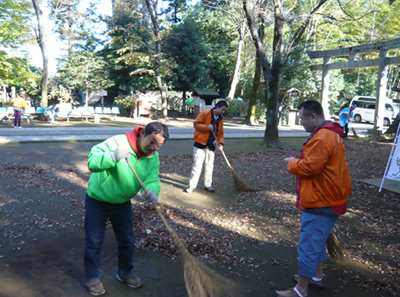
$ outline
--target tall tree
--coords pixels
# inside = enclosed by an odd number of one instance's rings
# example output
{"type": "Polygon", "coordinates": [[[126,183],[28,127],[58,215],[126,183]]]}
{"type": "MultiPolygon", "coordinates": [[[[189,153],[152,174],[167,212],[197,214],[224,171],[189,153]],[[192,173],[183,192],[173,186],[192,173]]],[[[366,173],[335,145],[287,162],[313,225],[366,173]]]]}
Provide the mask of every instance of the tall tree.
{"type": "Polygon", "coordinates": [[[231,99],[235,98],[235,94],[240,78],[240,73],[244,40],[246,33],[247,26],[246,23],[246,19],[243,11],[243,7],[240,0],[219,2],[205,0],[201,3],[213,9],[219,10],[230,19],[230,22],[228,23],[236,29],[238,38],[237,42],[236,61],[234,69],[232,76],[229,93],[227,97],[231,99]]]}
{"type": "Polygon", "coordinates": [[[77,38],[77,27],[80,22],[80,14],[78,10],[79,0],[49,0],[48,4],[50,8],[50,12],[49,17],[54,20],[55,24],[54,31],[59,34],[61,41],[65,42],[67,46],[67,50],[68,54],[72,54],[72,49],[74,42],[77,38]]]}
{"type": "Polygon", "coordinates": [[[85,90],[85,99],[86,97],[85,105],[88,105],[89,92],[103,90],[110,87],[115,83],[109,79],[108,63],[104,59],[95,52],[86,50],[87,51],[75,52],[68,56],[67,60],[61,61],[60,69],[59,70],[61,81],[68,89],[85,90]]]}
{"type": "Polygon", "coordinates": [[[198,31],[201,35],[203,46],[207,47],[208,52],[206,60],[208,68],[207,74],[210,81],[209,88],[215,88],[223,98],[227,96],[231,86],[231,80],[234,72],[236,59],[238,35],[237,26],[233,23],[233,19],[221,9],[208,8],[203,5],[196,5],[193,10],[189,10],[184,21],[186,22],[187,18],[191,18],[196,25],[198,31]]]}
{"type": "Polygon", "coordinates": [[[157,0],[153,1],[151,0],[145,0],[146,6],[148,10],[151,20],[152,25],[153,37],[155,45],[155,53],[153,57],[154,69],[155,74],[158,88],[160,92],[161,98],[161,117],[167,117],[168,115],[167,97],[166,90],[163,85],[160,71],[161,65],[162,48],[161,47],[162,40],[161,35],[159,21],[157,16],[158,4],[157,0]]]}
{"type": "Polygon", "coordinates": [[[110,91],[113,97],[131,95],[135,93],[157,88],[156,82],[154,80],[154,72],[150,58],[150,53],[153,47],[151,26],[148,25],[148,14],[146,6],[140,1],[115,0],[113,4],[113,16],[108,21],[109,31],[108,31],[111,41],[107,48],[104,52],[113,66],[110,75],[115,85],[110,91]]]}
{"type": "Polygon", "coordinates": [[[239,34],[239,38],[237,54],[235,68],[228,97],[229,98],[233,99],[235,96],[236,89],[239,82],[240,76],[240,70],[242,53],[244,41],[244,36],[245,32],[246,24],[245,20],[243,20],[242,24],[238,30],[239,34]]]}
{"type": "Polygon", "coordinates": [[[47,92],[48,78],[49,71],[48,68],[48,56],[45,30],[43,24],[43,14],[39,6],[38,0],[32,0],[33,5],[37,18],[38,25],[37,40],[41,50],[43,62],[42,78],[41,101],[41,106],[47,108],[48,104],[47,92]]]}
{"type": "Polygon", "coordinates": [[[186,17],[183,22],[173,26],[165,40],[164,44],[165,56],[166,62],[169,66],[166,79],[170,81],[173,89],[178,91],[182,91],[185,104],[186,94],[194,90],[194,88],[207,88],[212,82],[209,76],[209,67],[207,61],[207,57],[208,51],[196,22],[190,17],[186,17]]]}
{"type": "MultiPolygon", "coordinates": [[[[255,60],[256,60],[253,80],[253,84],[249,95],[249,102],[248,111],[246,116],[246,120],[249,124],[254,125],[256,124],[256,108],[258,95],[260,84],[261,72],[261,68],[260,57],[256,51],[256,55],[255,60]]],[[[258,31],[259,36],[263,41],[264,37],[264,25],[262,21],[261,20],[258,31]]]]}
{"type": "Polygon", "coordinates": [[[301,22],[301,26],[294,32],[289,41],[284,41],[284,31],[285,17],[284,13],[283,0],[275,0],[271,1],[271,8],[273,12],[274,22],[274,36],[272,46],[272,61],[268,58],[264,44],[258,33],[258,14],[256,9],[253,9],[255,5],[248,0],[243,0],[243,5],[255,46],[259,55],[262,68],[268,96],[266,118],[267,120],[264,141],[268,146],[276,146],[280,145],[279,141],[278,124],[279,90],[283,68],[287,63],[288,59],[294,48],[298,43],[303,35],[312,17],[318,10],[323,5],[328,1],[326,0],[320,0],[311,10],[301,22]]]}

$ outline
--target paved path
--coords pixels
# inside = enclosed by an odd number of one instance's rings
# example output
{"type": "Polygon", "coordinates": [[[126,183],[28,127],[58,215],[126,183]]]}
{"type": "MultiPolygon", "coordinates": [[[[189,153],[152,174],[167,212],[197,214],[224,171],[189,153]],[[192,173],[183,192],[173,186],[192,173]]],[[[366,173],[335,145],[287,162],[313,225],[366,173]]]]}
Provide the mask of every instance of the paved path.
{"type": "MultiPolygon", "coordinates": [[[[100,141],[108,138],[114,135],[125,133],[132,130],[132,127],[69,127],[35,128],[25,127],[21,129],[7,128],[0,129],[0,144],[27,142],[65,141],[100,141]]],[[[244,125],[240,124],[230,124],[224,126],[225,138],[263,138],[265,131],[265,127],[244,125]]],[[[305,132],[302,126],[297,125],[293,126],[279,126],[279,137],[306,137],[310,134],[305,132]]],[[[193,139],[194,127],[169,127],[170,139],[193,139]]],[[[368,130],[372,128],[372,125],[366,124],[352,124],[359,136],[363,136],[368,135],[368,130]]],[[[349,135],[352,136],[352,131],[349,135]]]]}
{"type": "MultiPolygon", "coordinates": [[[[88,127],[70,127],[66,128],[24,128],[20,129],[6,128],[0,130],[0,143],[4,144],[8,143],[25,142],[59,141],[80,141],[103,140],[117,134],[122,134],[132,130],[132,127],[123,127],[119,128],[113,127],[100,127],[96,128],[88,127]]],[[[265,127],[237,126],[233,127],[224,127],[225,138],[263,138],[265,131],[265,127]]],[[[170,139],[193,139],[194,128],[190,127],[169,127],[170,139]]],[[[308,135],[301,126],[297,126],[293,127],[283,127],[279,129],[280,137],[306,137],[308,135]]]]}

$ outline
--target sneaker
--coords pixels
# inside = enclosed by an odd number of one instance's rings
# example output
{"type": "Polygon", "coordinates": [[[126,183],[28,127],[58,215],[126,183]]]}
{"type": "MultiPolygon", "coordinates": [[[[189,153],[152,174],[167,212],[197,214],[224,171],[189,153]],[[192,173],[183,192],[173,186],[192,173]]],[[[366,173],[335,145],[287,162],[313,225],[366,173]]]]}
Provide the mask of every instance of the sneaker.
{"type": "Polygon", "coordinates": [[[91,295],[95,296],[99,296],[105,294],[105,290],[100,280],[98,279],[94,279],[96,280],[91,280],[86,282],[85,284],[89,291],[91,295]]]}
{"type": "Polygon", "coordinates": [[[212,187],[205,187],[205,190],[209,192],[215,192],[215,189],[212,187]]]}
{"type": "Polygon", "coordinates": [[[190,188],[187,188],[183,191],[187,193],[192,193],[194,189],[193,189],[189,187],[190,188]]]}
{"type": "Polygon", "coordinates": [[[16,126],[14,126],[14,128],[19,128],[16,126]]]}
{"type": "MultiPolygon", "coordinates": [[[[312,279],[311,280],[309,284],[309,286],[311,286],[317,288],[321,288],[321,289],[325,287],[323,280],[317,281],[316,281],[312,279]]],[[[293,276],[293,280],[296,282],[298,282],[299,275],[298,274],[294,274],[293,276]]]]}
{"type": "Polygon", "coordinates": [[[22,126],[18,126],[17,128],[24,128],[22,126]]]}
{"type": "Polygon", "coordinates": [[[117,280],[118,280],[125,283],[131,288],[138,288],[142,286],[142,282],[140,278],[133,274],[132,273],[125,277],[122,276],[118,273],[116,276],[117,280]]]}

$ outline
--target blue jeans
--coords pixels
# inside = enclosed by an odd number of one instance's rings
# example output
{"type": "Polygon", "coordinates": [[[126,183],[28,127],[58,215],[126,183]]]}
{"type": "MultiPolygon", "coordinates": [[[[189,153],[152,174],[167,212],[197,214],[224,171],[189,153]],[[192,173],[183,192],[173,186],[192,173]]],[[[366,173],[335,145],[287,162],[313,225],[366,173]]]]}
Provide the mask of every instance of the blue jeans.
{"type": "Polygon", "coordinates": [[[129,275],[133,268],[134,239],[133,228],[133,216],[130,201],[120,204],[115,204],[99,201],[92,198],[86,194],[85,207],[85,239],[84,260],[85,276],[87,281],[100,278],[99,270],[101,257],[101,252],[106,226],[107,219],[109,218],[113,228],[118,245],[118,273],[123,276],[129,275]]]}
{"type": "Polygon", "coordinates": [[[327,260],[326,247],[326,243],[330,233],[336,222],[338,217],[336,216],[329,216],[312,214],[303,211],[301,218],[301,229],[299,242],[297,247],[298,253],[298,273],[303,276],[310,278],[316,276],[318,262],[323,262],[327,260]]]}

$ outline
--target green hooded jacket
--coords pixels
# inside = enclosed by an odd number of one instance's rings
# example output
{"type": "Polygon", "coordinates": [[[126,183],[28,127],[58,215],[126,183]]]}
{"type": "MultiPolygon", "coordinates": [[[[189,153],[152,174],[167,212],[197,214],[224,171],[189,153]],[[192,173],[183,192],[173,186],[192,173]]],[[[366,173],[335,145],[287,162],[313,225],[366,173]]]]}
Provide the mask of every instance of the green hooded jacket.
{"type": "Polygon", "coordinates": [[[128,142],[127,136],[123,134],[112,137],[93,147],[90,152],[88,158],[88,168],[92,173],[89,179],[87,192],[89,196],[97,200],[110,203],[123,203],[128,201],[136,195],[142,188],[139,182],[125,159],[115,162],[112,156],[113,151],[119,146],[128,147],[131,151],[131,156],[129,160],[132,165],[148,190],[154,190],[158,196],[160,189],[159,168],[160,164],[158,151],[149,156],[143,157],[138,160],[136,154],[128,142]]]}

